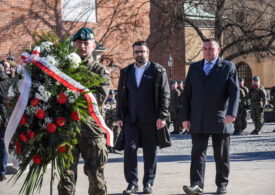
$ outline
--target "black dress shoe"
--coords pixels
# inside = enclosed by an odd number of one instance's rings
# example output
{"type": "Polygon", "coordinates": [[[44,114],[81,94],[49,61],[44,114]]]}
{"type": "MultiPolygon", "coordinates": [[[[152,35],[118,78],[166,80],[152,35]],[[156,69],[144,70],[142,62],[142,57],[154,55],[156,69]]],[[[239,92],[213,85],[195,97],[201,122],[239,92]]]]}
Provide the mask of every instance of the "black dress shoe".
{"type": "Polygon", "coordinates": [[[254,130],[249,134],[253,135],[257,134],[257,129],[254,130]]]}
{"type": "Polygon", "coordinates": [[[227,192],[226,187],[224,186],[219,186],[217,190],[216,194],[226,194],[227,192]]]}
{"type": "Polygon", "coordinates": [[[183,189],[185,193],[192,195],[203,195],[203,189],[198,186],[199,185],[195,185],[193,186],[183,186],[183,189]]]}
{"type": "Polygon", "coordinates": [[[145,186],[144,184],[143,193],[146,194],[151,194],[152,192],[152,185],[150,184],[146,184],[145,186]]]}
{"type": "Polygon", "coordinates": [[[127,195],[135,193],[138,191],[138,186],[137,186],[133,184],[129,184],[127,188],[127,190],[126,188],[123,192],[124,195],[127,195]]]}

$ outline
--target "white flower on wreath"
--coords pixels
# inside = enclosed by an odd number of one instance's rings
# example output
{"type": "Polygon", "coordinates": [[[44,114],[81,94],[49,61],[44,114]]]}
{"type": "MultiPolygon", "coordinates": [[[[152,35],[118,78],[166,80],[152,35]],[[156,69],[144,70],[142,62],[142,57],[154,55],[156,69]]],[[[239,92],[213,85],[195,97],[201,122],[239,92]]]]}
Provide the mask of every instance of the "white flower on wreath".
{"type": "Polygon", "coordinates": [[[52,122],[53,120],[53,119],[49,117],[45,117],[45,119],[44,119],[46,124],[48,124],[52,122]]]}
{"type": "Polygon", "coordinates": [[[42,95],[38,94],[40,93],[35,93],[35,97],[40,100],[42,100],[42,95]]]}
{"type": "Polygon", "coordinates": [[[23,70],[22,66],[20,65],[19,64],[16,68],[16,73],[18,74],[22,74],[23,70]]]}
{"type": "Polygon", "coordinates": [[[60,86],[62,84],[60,82],[56,81],[55,84],[56,86],[60,86]]]}
{"type": "Polygon", "coordinates": [[[69,103],[73,104],[75,101],[74,97],[72,96],[71,95],[68,99],[69,103]]]}
{"type": "Polygon", "coordinates": [[[45,90],[38,89],[40,93],[35,93],[35,96],[36,98],[45,102],[49,102],[48,101],[51,96],[51,93],[45,90]]]}
{"type": "Polygon", "coordinates": [[[68,98],[69,94],[70,96],[71,90],[67,88],[67,89],[64,93],[68,98]]]}
{"type": "Polygon", "coordinates": [[[80,96],[80,92],[78,92],[74,91],[74,95],[76,99],[80,96]]]}
{"type": "Polygon", "coordinates": [[[41,50],[41,53],[43,51],[50,52],[51,50],[51,46],[53,46],[53,43],[52,43],[48,41],[44,42],[42,42],[40,46],[41,50]]]}
{"type": "Polygon", "coordinates": [[[72,68],[77,69],[78,68],[80,63],[81,63],[81,59],[79,55],[75,53],[71,53],[66,57],[70,62],[70,66],[71,64],[72,68]]]}
{"type": "Polygon", "coordinates": [[[17,87],[20,93],[22,92],[22,89],[23,79],[19,80],[18,79],[17,86],[17,87]]]}
{"type": "Polygon", "coordinates": [[[45,59],[47,61],[51,64],[56,67],[58,67],[59,64],[57,60],[52,56],[48,55],[45,59]]]}
{"type": "Polygon", "coordinates": [[[10,86],[8,90],[8,97],[14,97],[15,95],[13,86],[10,86]]]}
{"type": "Polygon", "coordinates": [[[38,88],[38,90],[41,94],[42,93],[45,91],[45,87],[42,85],[41,84],[38,88]]]}

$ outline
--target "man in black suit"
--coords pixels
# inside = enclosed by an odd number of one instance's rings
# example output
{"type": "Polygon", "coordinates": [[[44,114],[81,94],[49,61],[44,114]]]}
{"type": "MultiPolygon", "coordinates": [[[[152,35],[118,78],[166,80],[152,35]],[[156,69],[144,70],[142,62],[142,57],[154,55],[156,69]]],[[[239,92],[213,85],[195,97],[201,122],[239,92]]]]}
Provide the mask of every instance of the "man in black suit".
{"type": "Polygon", "coordinates": [[[133,44],[133,54],[136,62],[121,70],[118,88],[117,109],[117,126],[122,127],[124,134],[125,143],[124,144],[124,172],[128,187],[123,192],[123,194],[131,194],[138,191],[137,151],[139,146],[143,148],[144,163],[143,192],[146,194],[151,194],[155,176],[157,160],[156,161],[157,144],[160,148],[170,146],[169,134],[165,124],[168,117],[168,110],[170,94],[168,81],[165,68],[158,64],[149,61],[149,50],[145,41],[138,41],[133,44]]]}
{"type": "Polygon", "coordinates": [[[211,135],[216,165],[216,176],[217,194],[224,194],[227,192],[226,187],[228,183],[229,169],[229,155],[230,133],[233,133],[233,127],[232,122],[234,122],[238,110],[239,94],[239,87],[237,73],[234,64],[219,57],[220,49],[218,42],[214,39],[208,39],[203,42],[203,53],[204,59],[191,65],[185,82],[185,86],[183,96],[183,119],[182,126],[191,134],[192,140],[191,165],[190,172],[191,186],[184,186],[183,189],[188,194],[198,195],[203,194],[205,167],[205,162],[209,136],[211,135]]]}

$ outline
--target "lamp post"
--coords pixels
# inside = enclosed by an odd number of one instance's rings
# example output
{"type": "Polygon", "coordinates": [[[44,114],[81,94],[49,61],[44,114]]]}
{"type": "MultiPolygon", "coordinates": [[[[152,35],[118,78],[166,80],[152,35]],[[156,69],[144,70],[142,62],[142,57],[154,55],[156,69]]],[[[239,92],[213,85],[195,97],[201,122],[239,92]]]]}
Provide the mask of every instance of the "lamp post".
{"type": "Polygon", "coordinates": [[[13,57],[11,52],[9,52],[8,56],[7,61],[14,61],[14,57],[13,57]]]}
{"type": "Polygon", "coordinates": [[[169,53],[168,60],[168,65],[170,72],[170,81],[172,81],[172,73],[173,63],[173,59],[169,53]]]}

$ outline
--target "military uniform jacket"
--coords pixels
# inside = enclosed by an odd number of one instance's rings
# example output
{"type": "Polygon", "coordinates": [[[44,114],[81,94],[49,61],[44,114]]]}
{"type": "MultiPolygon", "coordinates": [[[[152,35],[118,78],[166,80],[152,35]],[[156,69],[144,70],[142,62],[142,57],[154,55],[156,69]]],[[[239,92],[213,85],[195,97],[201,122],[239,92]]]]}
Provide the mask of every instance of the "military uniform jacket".
{"type": "Polygon", "coordinates": [[[260,85],[260,86],[256,88],[253,86],[250,91],[249,93],[249,97],[251,101],[251,106],[262,107],[266,106],[265,105],[267,100],[266,99],[266,94],[263,86],[260,85]]]}
{"type": "Polygon", "coordinates": [[[219,57],[208,75],[206,76],[203,70],[204,60],[191,64],[190,68],[185,81],[185,85],[183,94],[182,121],[191,121],[190,133],[195,134],[199,133],[206,134],[227,134],[233,132],[233,124],[225,125],[225,116],[228,115],[235,117],[237,116],[239,97],[239,85],[237,76],[237,72],[233,63],[222,59],[219,57]]]}
{"type": "Polygon", "coordinates": [[[8,91],[10,84],[10,80],[9,78],[4,72],[0,71],[0,124],[6,124],[8,122],[7,117],[7,99],[8,91]]]}
{"type": "MultiPolygon", "coordinates": [[[[105,81],[101,83],[98,87],[89,90],[95,90],[93,93],[97,101],[99,107],[102,111],[103,102],[104,103],[109,93],[109,85],[110,87],[109,80],[109,76],[106,72],[104,66],[94,61],[92,57],[91,57],[84,59],[84,63],[87,67],[88,71],[95,73],[96,73],[102,77],[103,77],[105,81]]],[[[84,123],[81,128],[81,134],[87,137],[101,137],[105,135],[105,131],[100,128],[96,123],[94,119],[90,116],[88,117],[87,117],[84,123]]]]}

